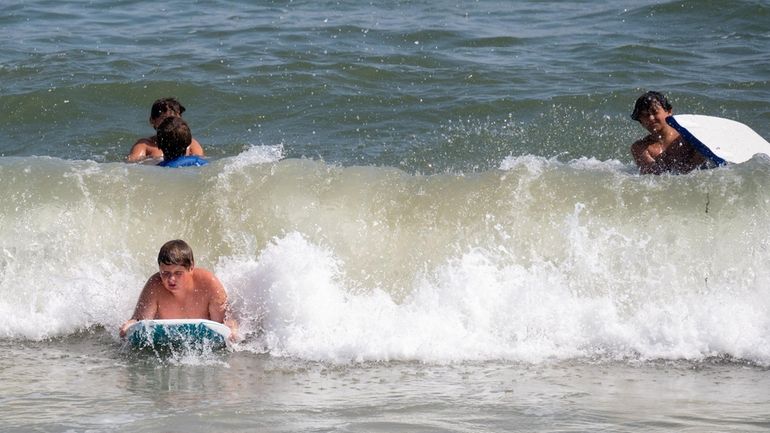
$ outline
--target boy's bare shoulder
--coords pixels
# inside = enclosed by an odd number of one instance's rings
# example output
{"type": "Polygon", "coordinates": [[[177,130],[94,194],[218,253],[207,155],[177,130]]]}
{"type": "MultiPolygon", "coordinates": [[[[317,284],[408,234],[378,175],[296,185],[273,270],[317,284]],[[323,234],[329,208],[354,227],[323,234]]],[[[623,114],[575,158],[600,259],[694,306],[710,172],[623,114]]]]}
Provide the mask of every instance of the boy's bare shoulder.
{"type": "Polygon", "coordinates": [[[150,276],[147,281],[146,286],[149,289],[150,293],[155,293],[159,289],[165,290],[162,280],[160,276],[160,273],[156,272],[156,273],[150,276]]]}
{"type": "Polygon", "coordinates": [[[208,278],[215,277],[213,273],[207,269],[198,267],[194,267],[193,270],[193,275],[197,278],[208,278]]]}
{"type": "Polygon", "coordinates": [[[144,150],[151,149],[159,149],[155,141],[154,137],[146,137],[138,139],[132,146],[132,151],[140,149],[144,150]]]}
{"type": "Polygon", "coordinates": [[[651,135],[648,135],[634,142],[631,146],[632,149],[642,149],[642,150],[653,144],[655,144],[657,140],[651,135]]]}
{"type": "Polygon", "coordinates": [[[215,275],[210,271],[206,269],[197,267],[193,269],[193,276],[196,282],[203,284],[207,288],[215,288],[222,285],[221,284],[215,275]]]}
{"type": "Polygon", "coordinates": [[[157,146],[154,140],[154,137],[149,137],[145,138],[142,138],[136,141],[132,147],[127,157],[127,162],[137,162],[147,158],[158,158],[162,157],[162,151],[157,146]]]}

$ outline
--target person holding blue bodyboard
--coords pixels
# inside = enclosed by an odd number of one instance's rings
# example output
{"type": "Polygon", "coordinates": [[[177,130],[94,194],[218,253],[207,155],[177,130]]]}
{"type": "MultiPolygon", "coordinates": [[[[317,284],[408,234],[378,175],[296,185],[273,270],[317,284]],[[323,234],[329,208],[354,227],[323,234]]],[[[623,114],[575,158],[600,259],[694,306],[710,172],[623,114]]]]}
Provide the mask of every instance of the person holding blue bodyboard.
{"type": "MultiPolygon", "coordinates": [[[[160,124],[168,117],[179,117],[181,118],[186,109],[178,100],[172,97],[157,99],[152,105],[150,112],[149,123],[156,132],[160,124]]],[[[153,136],[139,139],[132,147],[126,158],[127,162],[140,162],[148,158],[160,160],[165,156],[157,144],[157,136],[153,136]]],[[[192,138],[191,143],[187,148],[185,154],[190,155],[203,156],[204,152],[202,147],[196,139],[192,138]]]]}
{"type": "Polygon", "coordinates": [[[156,131],[156,139],[158,147],[163,151],[163,160],[157,165],[165,167],[180,167],[199,166],[206,165],[208,161],[196,155],[186,155],[186,152],[192,140],[192,135],[188,124],[180,117],[168,117],[160,123],[156,131]]]}
{"type": "Polygon", "coordinates": [[[140,321],[174,322],[176,326],[181,320],[172,321],[167,319],[198,319],[206,329],[221,335],[225,335],[232,341],[236,341],[237,325],[231,314],[227,294],[222,284],[213,273],[205,269],[195,267],[193,252],[189,245],[182,240],[172,240],[162,245],[157,258],[159,270],[149,278],[141,292],[132,316],[119,329],[120,336],[125,337],[137,327],[141,325],[140,321]],[[221,324],[227,325],[224,333],[217,329],[222,328],[221,324]],[[206,322],[214,322],[212,327],[206,327],[206,322]]]}
{"type": "Polygon", "coordinates": [[[683,138],[677,130],[666,121],[673,114],[673,107],[662,93],[653,91],[648,91],[637,99],[630,118],[639,122],[650,134],[632,144],[631,152],[641,174],[661,174],[666,172],[677,173],[687,173],[706,164],[708,160],[696,148],[683,138]]]}

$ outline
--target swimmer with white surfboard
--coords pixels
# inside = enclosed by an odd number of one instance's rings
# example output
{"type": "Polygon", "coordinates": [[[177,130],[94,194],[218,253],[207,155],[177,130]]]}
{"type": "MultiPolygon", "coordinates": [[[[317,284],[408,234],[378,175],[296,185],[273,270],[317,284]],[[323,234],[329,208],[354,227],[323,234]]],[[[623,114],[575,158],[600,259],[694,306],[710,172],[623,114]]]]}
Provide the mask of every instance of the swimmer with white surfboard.
{"type": "Polygon", "coordinates": [[[637,98],[631,118],[639,122],[650,134],[631,145],[631,152],[641,174],[686,173],[699,168],[709,168],[730,163],[742,163],[758,153],[770,154],[770,144],[746,125],[732,120],[709,116],[684,114],[680,115],[673,115],[673,108],[665,96],[658,92],[650,91],[637,98]]]}
{"type": "Polygon", "coordinates": [[[225,345],[237,339],[237,323],[232,317],[226,292],[222,284],[210,271],[195,267],[192,250],[187,243],[181,240],[172,240],[162,246],[158,255],[159,272],[152,275],[146,283],[139,297],[132,317],[120,327],[120,336],[125,338],[134,346],[172,345],[179,342],[198,343],[204,339],[214,343],[214,347],[225,345]]]}

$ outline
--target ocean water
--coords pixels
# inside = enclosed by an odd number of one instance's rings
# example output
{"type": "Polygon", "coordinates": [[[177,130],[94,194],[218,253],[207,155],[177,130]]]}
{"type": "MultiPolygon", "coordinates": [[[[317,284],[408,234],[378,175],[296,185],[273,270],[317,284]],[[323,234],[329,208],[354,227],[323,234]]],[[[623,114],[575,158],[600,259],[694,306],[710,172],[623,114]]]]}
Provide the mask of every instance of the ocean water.
{"type": "Polygon", "coordinates": [[[264,1],[152,2],[128,0],[109,2],[34,1],[0,6],[0,431],[264,432],[767,431],[770,427],[770,188],[770,158],[758,156],[745,163],[686,175],[639,176],[627,149],[645,131],[628,117],[636,97],[647,89],[665,91],[677,112],[735,118],[770,139],[770,5],[761,1],[561,1],[264,1]],[[213,270],[228,289],[245,338],[227,352],[140,356],[123,347],[116,329],[127,318],[165,240],[185,238],[195,250],[197,265],[213,270]],[[153,100],[175,95],[187,108],[184,116],[212,162],[203,168],[174,170],[122,162],[135,140],[153,133],[146,119],[153,100]]]}

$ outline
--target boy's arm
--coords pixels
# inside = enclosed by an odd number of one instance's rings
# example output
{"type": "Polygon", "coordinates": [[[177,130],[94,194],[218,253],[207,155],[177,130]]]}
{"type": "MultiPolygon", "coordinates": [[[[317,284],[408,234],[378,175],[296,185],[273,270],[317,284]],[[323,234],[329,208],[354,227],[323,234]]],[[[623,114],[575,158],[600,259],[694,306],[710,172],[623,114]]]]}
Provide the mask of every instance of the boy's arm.
{"type": "Polygon", "coordinates": [[[124,337],[128,328],[133,324],[140,320],[149,319],[154,318],[157,312],[158,307],[157,303],[155,287],[157,284],[161,284],[159,274],[156,273],[147,281],[139,297],[133,314],[130,320],[126,321],[120,328],[119,333],[121,337],[124,337]]]}
{"type": "Polygon", "coordinates": [[[646,139],[642,139],[632,144],[631,151],[633,157],[640,171],[640,174],[660,174],[657,165],[657,161],[649,154],[649,141],[646,139]]]}
{"type": "Polygon", "coordinates": [[[133,146],[129,154],[127,155],[126,160],[128,162],[138,162],[146,159],[148,155],[146,151],[148,139],[144,138],[137,141],[133,146]]]}
{"type": "Polygon", "coordinates": [[[191,156],[191,155],[196,156],[204,156],[204,152],[201,145],[200,144],[197,140],[193,138],[190,145],[188,146],[186,151],[186,155],[191,156]]]}
{"type": "Polygon", "coordinates": [[[226,291],[220,281],[212,273],[208,277],[209,288],[211,295],[209,305],[209,313],[210,319],[224,324],[231,329],[231,333],[230,340],[234,342],[237,338],[238,324],[232,315],[226,291]]]}

